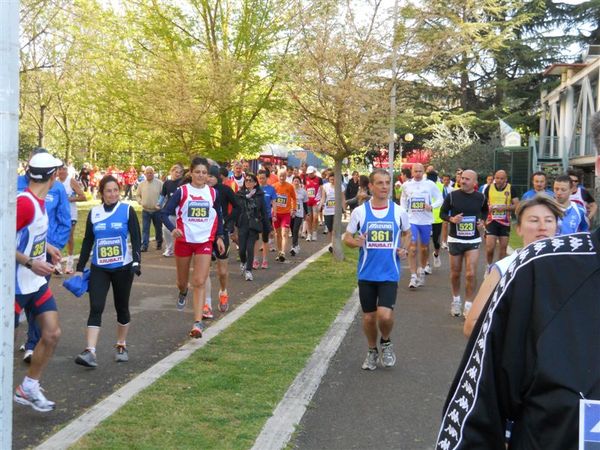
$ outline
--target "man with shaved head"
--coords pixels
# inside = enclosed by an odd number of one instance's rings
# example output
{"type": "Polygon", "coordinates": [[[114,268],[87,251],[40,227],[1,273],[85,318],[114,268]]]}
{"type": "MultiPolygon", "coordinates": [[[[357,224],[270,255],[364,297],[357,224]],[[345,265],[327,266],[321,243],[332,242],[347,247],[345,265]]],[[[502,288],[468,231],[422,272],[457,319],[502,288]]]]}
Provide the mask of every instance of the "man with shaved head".
{"type": "Polygon", "coordinates": [[[464,170],[461,174],[460,189],[450,192],[444,199],[440,212],[440,218],[450,223],[450,228],[447,242],[449,247],[451,274],[452,299],[450,313],[457,318],[462,314],[466,317],[470,309],[475,294],[476,280],[476,271],[479,254],[479,249],[482,239],[484,220],[488,213],[484,195],[474,190],[477,182],[477,173],[471,170],[464,170]],[[461,275],[464,260],[465,266],[465,300],[463,309],[460,293],[461,275]]]}
{"type": "Polygon", "coordinates": [[[401,206],[407,211],[411,228],[411,243],[409,251],[409,262],[411,274],[409,288],[414,289],[425,284],[425,270],[429,257],[429,243],[431,235],[433,219],[433,209],[442,205],[442,195],[436,184],[429,180],[424,178],[424,165],[416,163],[412,167],[412,179],[403,185],[401,200],[401,206]],[[417,244],[420,252],[420,264],[417,263],[417,244]]]}
{"type": "Polygon", "coordinates": [[[514,189],[508,181],[507,173],[503,170],[498,170],[494,176],[494,183],[490,185],[484,194],[488,208],[488,214],[486,222],[486,255],[488,267],[493,263],[496,243],[499,242],[499,248],[498,261],[506,256],[509,237],[510,233],[511,213],[515,210],[519,200],[514,189]]]}

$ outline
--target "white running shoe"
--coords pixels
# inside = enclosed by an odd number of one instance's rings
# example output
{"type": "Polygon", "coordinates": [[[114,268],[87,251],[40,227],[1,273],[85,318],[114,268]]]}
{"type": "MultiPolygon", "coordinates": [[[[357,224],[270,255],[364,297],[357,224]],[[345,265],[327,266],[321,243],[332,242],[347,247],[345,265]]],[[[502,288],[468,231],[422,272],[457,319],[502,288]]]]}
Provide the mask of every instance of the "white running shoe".
{"type": "Polygon", "coordinates": [[[419,285],[418,279],[416,275],[411,275],[410,281],[408,287],[411,289],[416,289],[419,285]]]}
{"type": "Polygon", "coordinates": [[[246,281],[253,281],[253,277],[252,272],[246,270],[244,276],[246,281]]]}
{"type": "Polygon", "coordinates": [[[456,317],[460,317],[462,310],[462,303],[460,299],[453,299],[451,304],[450,313],[452,316],[456,317]]]}
{"type": "Polygon", "coordinates": [[[40,387],[30,390],[25,390],[21,384],[15,389],[14,400],[20,404],[30,406],[35,410],[41,412],[48,412],[54,410],[55,406],[55,403],[47,399],[42,392],[42,388],[40,387]]]}
{"type": "Polygon", "coordinates": [[[369,350],[365,359],[361,367],[362,367],[363,370],[374,370],[377,368],[378,352],[376,349],[369,349],[369,350]]]}
{"type": "Polygon", "coordinates": [[[312,233],[312,241],[317,241],[317,233],[316,231],[312,233]]]}
{"type": "Polygon", "coordinates": [[[73,264],[73,256],[68,256],[67,259],[65,272],[66,274],[70,274],[74,273],[73,264]]]}
{"type": "Polygon", "coordinates": [[[417,277],[418,287],[424,286],[425,284],[425,272],[423,269],[419,269],[417,273],[417,277]]]}
{"type": "Polygon", "coordinates": [[[432,270],[430,265],[428,263],[424,269],[423,269],[425,274],[430,275],[432,274],[432,270]]]}
{"type": "Polygon", "coordinates": [[[434,253],[433,258],[433,267],[437,268],[441,267],[441,259],[439,255],[435,255],[434,253]]]}
{"type": "Polygon", "coordinates": [[[446,249],[447,251],[448,247],[448,244],[446,242],[442,242],[441,244],[441,248],[444,249],[446,249]]]}
{"type": "Polygon", "coordinates": [[[472,306],[472,302],[468,301],[465,301],[463,311],[463,317],[466,319],[472,306]]]}
{"type": "Polygon", "coordinates": [[[307,233],[305,240],[308,242],[312,241],[311,240],[311,233],[307,233]]]}

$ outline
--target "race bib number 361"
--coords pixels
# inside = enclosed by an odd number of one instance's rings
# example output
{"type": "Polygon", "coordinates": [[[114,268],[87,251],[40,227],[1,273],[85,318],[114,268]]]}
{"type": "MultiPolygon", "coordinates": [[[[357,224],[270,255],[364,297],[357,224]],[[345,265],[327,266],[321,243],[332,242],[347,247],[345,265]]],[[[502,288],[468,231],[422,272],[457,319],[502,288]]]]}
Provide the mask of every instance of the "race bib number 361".
{"type": "Polygon", "coordinates": [[[393,230],[393,223],[389,222],[376,222],[374,223],[369,223],[367,227],[366,248],[369,249],[389,249],[393,248],[394,241],[393,230]]]}
{"type": "Polygon", "coordinates": [[[116,237],[112,238],[102,238],[97,240],[96,245],[97,257],[98,265],[105,265],[115,263],[122,262],[124,258],[124,246],[121,237],[116,237]]]}
{"type": "Polygon", "coordinates": [[[187,211],[188,221],[193,222],[203,222],[209,219],[209,211],[210,205],[208,201],[204,200],[193,200],[188,202],[188,206],[187,211]]]}

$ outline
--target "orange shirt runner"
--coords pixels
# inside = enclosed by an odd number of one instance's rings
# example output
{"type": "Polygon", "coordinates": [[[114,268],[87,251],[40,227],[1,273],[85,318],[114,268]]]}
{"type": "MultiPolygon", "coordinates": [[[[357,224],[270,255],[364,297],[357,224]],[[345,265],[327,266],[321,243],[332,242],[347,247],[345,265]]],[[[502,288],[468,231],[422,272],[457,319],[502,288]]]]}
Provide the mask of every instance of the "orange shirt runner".
{"type": "Polygon", "coordinates": [[[287,182],[278,182],[273,185],[276,192],[275,205],[275,214],[288,214],[296,210],[296,197],[295,190],[292,184],[287,182]]]}

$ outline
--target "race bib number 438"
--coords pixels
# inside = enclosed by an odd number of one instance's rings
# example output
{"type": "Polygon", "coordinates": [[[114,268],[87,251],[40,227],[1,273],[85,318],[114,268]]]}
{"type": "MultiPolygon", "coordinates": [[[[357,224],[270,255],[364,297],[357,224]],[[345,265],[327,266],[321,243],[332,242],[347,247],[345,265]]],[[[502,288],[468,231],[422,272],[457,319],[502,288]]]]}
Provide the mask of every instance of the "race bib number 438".
{"type": "Polygon", "coordinates": [[[204,200],[193,200],[188,202],[188,209],[187,211],[188,221],[193,222],[203,222],[208,220],[209,215],[209,211],[210,205],[208,201],[204,200]]]}
{"type": "Polygon", "coordinates": [[[421,197],[416,197],[411,199],[410,204],[410,208],[411,210],[416,212],[425,210],[425,198],[421,197]]]}
{"type": "Polygon", "coordinates": [[[394,241],[393,230],[393,223],[389,222],[377,222],[373,223],[369,223],[367,226],[366,249],[389,249],[393,248],[394,241]]]}

